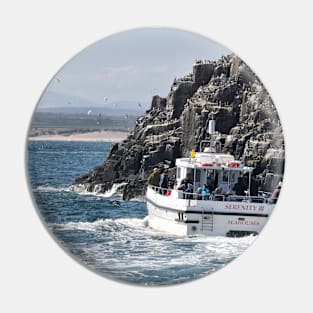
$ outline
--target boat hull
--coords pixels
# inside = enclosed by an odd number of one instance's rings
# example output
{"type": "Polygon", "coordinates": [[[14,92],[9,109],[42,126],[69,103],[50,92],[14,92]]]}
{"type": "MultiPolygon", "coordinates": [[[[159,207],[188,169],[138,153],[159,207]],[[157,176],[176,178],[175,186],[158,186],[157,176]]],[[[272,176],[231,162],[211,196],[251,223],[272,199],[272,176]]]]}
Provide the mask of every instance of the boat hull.
{"type": "Polygon", "coordinates": [[[253,234],[259,234],[266,223],[272,211],[274,205],[265,203],[255,203],[240,201],[187,200],[188,199],[179,199],[175,191],[169,196],[161,195],[158,191],[148,188],[146,197],[149,220],[149,226],[155,229],[176,235],[181,236],[204,235],[209,236],[243,236],[253,234]]]}

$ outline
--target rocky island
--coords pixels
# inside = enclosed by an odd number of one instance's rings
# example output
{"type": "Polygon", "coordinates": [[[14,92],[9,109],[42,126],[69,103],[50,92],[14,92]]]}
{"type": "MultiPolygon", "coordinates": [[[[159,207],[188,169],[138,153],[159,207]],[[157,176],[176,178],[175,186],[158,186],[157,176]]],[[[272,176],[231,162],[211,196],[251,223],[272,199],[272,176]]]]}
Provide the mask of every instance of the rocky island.
{"type": "Polygon", "coordinates": [[[196,61],[191,73],[179,79],[175,78],[166,99],[157,95],[152,98],[151,107],[145,114],[137,118],[136,123],[126,140],[113,145],[103,165],[96,167],[90,172],[76,179],[74,185],[92,192],[103,193],[112,188],[113,184],[122,183],[121,190],[124,199],[144,196],[148,175],[155,166],[168,167],[171,175],[175,175],[175,158],[189,156],[192,149],[199,151],[200,142],[208,137],[208,127],[210,118],[215,118],[217,130],[225,152],[229,151],[237,159],[244,159],[247,165],[255,167],[253,175],[258,182],[261,190],[272,192],[278,182],[282,180],[284,168],[284,140],[280,120],[273,102],[265,88],[248,66],[238,57],[232,54],[215,61],[201,60],[196,61]]]}

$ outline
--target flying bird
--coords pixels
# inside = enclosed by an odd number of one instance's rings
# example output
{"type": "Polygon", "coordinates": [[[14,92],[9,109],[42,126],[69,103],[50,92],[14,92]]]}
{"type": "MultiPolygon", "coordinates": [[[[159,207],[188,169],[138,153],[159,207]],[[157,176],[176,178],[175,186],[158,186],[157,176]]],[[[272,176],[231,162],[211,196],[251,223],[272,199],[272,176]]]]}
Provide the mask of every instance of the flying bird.
{"type": "Polygon", "coordinates": [[[88,110],[87,114],[90,115],[92,111],[90,110],[88,110]]]}

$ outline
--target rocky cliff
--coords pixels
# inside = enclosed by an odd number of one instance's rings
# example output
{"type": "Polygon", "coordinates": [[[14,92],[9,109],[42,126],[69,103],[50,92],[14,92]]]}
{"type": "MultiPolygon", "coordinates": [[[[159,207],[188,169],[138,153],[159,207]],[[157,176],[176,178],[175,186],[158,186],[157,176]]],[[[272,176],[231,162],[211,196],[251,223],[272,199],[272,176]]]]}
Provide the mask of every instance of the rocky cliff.
{"type": "Polygon", "coordinates": [[[153,96],[151,107],[145,114],[137,118],[136,124],[127,139],[122,142],[113,145],[103,165],[95,168],[91,172],[76,179],[75,184],[85,188],[89,191],[104,192],[110,189],[114,183],[126,182],[121,190],[125,199],[144,195],[147,177],[154,166],[169,166],[174,174],[175,158],[185,156],[189,156],[192,149],[199,150],[199,145],[201,140],[208,138],[208,126],[210,117],[214,117],[216,121],[216,129],[220,134],[220,139],[224,145],[224,152],[230,151],[237,158],[243,158],[248,165],[255,167],[254,175],[258,180],[263,191],[271,191],[282,178],[284,167],[284,141],[281,124],[275,107],[268,93],[262,84],[246,64],[234,54],[215,61],[198,61],[194,64],[192,73],[174,81],[167,97],[153,96]]]}

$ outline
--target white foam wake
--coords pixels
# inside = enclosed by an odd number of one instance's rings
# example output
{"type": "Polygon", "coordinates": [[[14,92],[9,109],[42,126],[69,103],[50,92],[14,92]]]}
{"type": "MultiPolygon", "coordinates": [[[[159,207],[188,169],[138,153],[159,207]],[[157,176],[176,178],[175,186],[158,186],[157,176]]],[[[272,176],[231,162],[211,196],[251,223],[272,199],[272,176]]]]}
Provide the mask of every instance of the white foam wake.
{"type": "MultiPolygon", "coordinates": [[[[114,184],[113,185],[111,189],[107,191],[103,194],[101,195],[104,197],[110,197],[117,193],[118,193],[119,188],[127,184],[128,183],[123,182],[122,183],[114,184]]],[[[96,191],[96,188],[95,189],[96,191]]]]}
{"type": "Polygon", "coordinates": [[[127,184],[124,181],[123,183],[113,184],[112,188],[104,193],[101,193],[101,184],[95,185],[94,190],[93,192],[88,191],[86,186],[82,184],[76,185],[71,185],[69,188],[68,186],[68,191],[80,194],[81,195],[92,195],[107,198],[112,197],[113,195],[118,193],[120,187],[121,187],[127,184]]]}
{"type": "Polygon", "coordinates": [[[82,230],[86,231],[95,232],[99,230],[107,227],[111,228],[115,225],[124,225],[133,228],[140,229],[147,227],[148,223],[147,222],[147,217],[143,219],[135,218],[130,218],[108,219],[100,219],[93,222],[80,222],[56,223],[52,223],[48,225],[49,227],[62,229],[65,230],[82,230]]]}
{"type": "Polygon", "coordinates": [[[57,187],[53,186],[39,186],[32,190],[35,190],[33,191],[44,192],[64,192],[68,191],[68,187],[60,187],[62,186],[57,187]]]}
{"type": "Polygon", "coordinates": [[[120,188],[128,183],[122,182],[124,183],[113,184],[112,188],[104,193],[101,193],[101,185],[95,185],[94,190],[93,192],[88,191],[86,186],[82,184],[77,185],[63,186],[58,187],[52,186],[38,186],[38,187],[34,189],[34,191],[45,192],[71,192],[76,193],[82,195],[91,195],[100,197],[109,198],[118,193],[120,188]]]}

